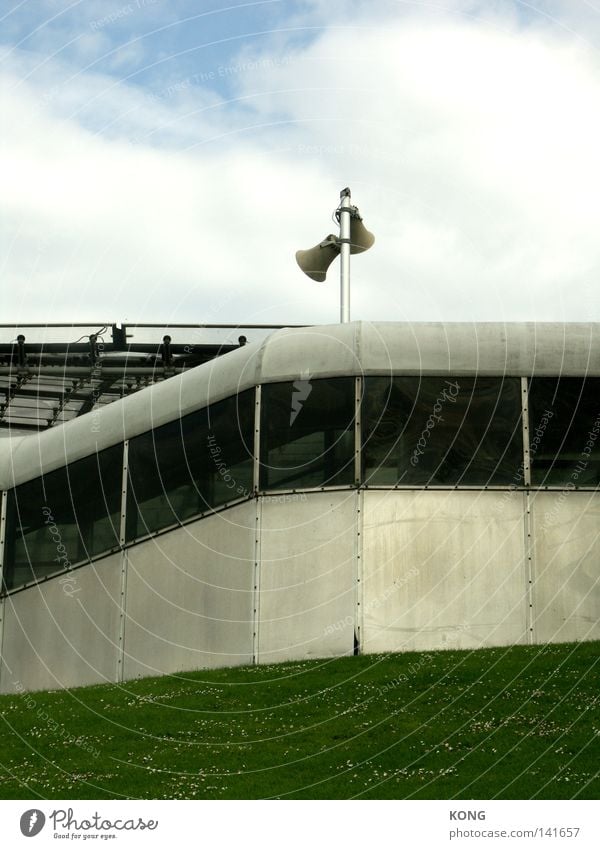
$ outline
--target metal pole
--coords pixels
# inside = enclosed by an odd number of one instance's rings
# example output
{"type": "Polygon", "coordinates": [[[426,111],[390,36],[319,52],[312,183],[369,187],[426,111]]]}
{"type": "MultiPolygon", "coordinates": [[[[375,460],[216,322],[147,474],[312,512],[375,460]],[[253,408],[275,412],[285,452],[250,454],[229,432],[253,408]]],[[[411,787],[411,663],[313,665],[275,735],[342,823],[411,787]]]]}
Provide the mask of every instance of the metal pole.
{"type": "Polygon", "coordinates": [[[350,237],[351,215],[351,193],[349,188],[344,188],[340,194],[340,213],[339,217],[340,229],[340,323],[348,323],[350,320],[350,237]]]}

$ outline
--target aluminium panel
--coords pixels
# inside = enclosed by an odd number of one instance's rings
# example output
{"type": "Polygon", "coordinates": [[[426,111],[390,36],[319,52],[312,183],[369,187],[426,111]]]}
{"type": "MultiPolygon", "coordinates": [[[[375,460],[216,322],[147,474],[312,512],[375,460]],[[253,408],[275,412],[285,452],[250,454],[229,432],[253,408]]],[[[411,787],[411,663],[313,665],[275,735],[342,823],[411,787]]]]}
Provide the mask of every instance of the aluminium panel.
{"type": "Polygon", "coordinates": [[[532,493],[533,563],[533,630],[535,642],[560,642],[600,639],[600,493],[562,491],[532,493]]]}
{"type": "Polygon", "coordinates": [[[357,338],[360,322],[342,324],[283,329],[272,334],[263,344],[260,372],[260,383],[266,383],[302,379],[322,377],[349,376],[361,373],[361,368],[357,338]]]}
{"type": "Polygon", "coordinates": [[[56,689],[116,681],[120,602],[119,593],[122,556],[120,552],[11,595],[5,599],[5,620],[0,687],[1,693],[13,693],[25,690],[56,689]]]}
{"type": "Polygon", "coordinates": [[[362,548],[363,594],[363,613],[362,647],[365,652],[410,651],[477,648],[527,642],[527,613],[523,494],[518,492],[365,491],[364,498],[362,548]]]}
{"type": "Polygon", "coordinates": [[[262,500],[262,519],[260,529],[260,586],[259,663],[353,654],[356,618],[355,593],[357,509],[359,496],[355,490],[264,496],[262,500]]]}
{"type": "Polygon", "coordinates": [[[363,374],[400,374],[498,375],[526,376],[533,375],[600,375],[600,347],[598,343],[600,328],[599,323],[517,322],[502,323],[496,322],[402,322],[359,322],[359,348],[363,374]]]}
{"type": "Polygon", "coordinates": [[[155,537],[128,549],[126,612],[124,640],[124,679],[204,668],[252,663],[253,649],[253,585],[256,502],[250,501],[155,537]]]}

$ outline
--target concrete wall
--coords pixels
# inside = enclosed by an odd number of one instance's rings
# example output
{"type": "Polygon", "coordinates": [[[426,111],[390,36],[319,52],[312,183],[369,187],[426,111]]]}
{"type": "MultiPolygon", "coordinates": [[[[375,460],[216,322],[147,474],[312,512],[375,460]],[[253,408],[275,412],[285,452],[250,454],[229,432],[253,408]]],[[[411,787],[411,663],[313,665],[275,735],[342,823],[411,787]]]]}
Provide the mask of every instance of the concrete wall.
{"type": "Polygon", "coordinates": [[[362,652],[472,648],[520,643],[600,639],[600,494],[541,492],[348,490],[262,497],[166,533],[71,573],[68,583],[56,577],[2,600],[0,690],[4,693],[90,684],[200,668],[352,654],[356,633],[362,652]]]}
{"type": "Polygon", "coordinates": [[[54,689],[115,681],[118,669],[121,568],[122,555],[119,553],[77,570],[62,580],[55,578],[8,596],[4,601],[2,660],[0,671],[0,693],[14,693],[21,690],[54,689]]]}
{"type": "Polygon", "coordinates": [[[532,517],[533,565],[532,601],[533,605],[533,641],[542,643],[600,639],[600,496],[591,492],[539,492],[530,496],[532,517]]]}
{"type": "Polygon", "coordinates": [[[253,652],[254,565],[256,507],[254,501],[233,508],[142,543],[128,549],[124,662],[124,679],[200,668],[252,663],[253,652]]]}
{"type": "Polygon", "coordinates": [[[527,640],[527,580],[523,523],[523,493],[439,491],[378,491],[364,494],[362,647],[365,652],[374,652],[454,648],[465,649],[496,645],[523,643],[527,640]]]}
{"type": "Polygon", "coordinates": [[[260,546],[260,591],[258,660],[262,663],[295,659],[343,655],[353,652],[356,573],[357,492],[350,490],[342,493],[329,492],[283,496],[262,499],[260,546]]]}

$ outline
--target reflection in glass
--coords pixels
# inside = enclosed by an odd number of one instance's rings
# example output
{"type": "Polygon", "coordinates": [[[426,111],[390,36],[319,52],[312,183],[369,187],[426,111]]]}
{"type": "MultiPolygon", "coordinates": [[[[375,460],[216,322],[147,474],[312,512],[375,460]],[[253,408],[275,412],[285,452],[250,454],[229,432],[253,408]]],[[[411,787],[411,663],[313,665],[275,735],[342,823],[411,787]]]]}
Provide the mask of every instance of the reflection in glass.
{"type": "Polygon", "coordinates": [[[600,380],[596,378],[533,378],[529,385],[529,424],[532,485],[561,486],[572,488],[584,486],[596,487],[600,482],[600,448],[598,436],[600,432],[600,380]]]}
{"type": "Polygon", "coordinates": [[[127,520],[127,541],[178,523],[222,504],[252,495],[253,469],[254,389],[240,394],[183,417],[132,439],[129,443],[129,481],[127,520]]]}
{"type": "Polygon", "coordinates": [[[5,585],[9,590],[56,572],[63,571],[78,563],[87,561],[119,545],[119,528],[123,446],[118,445],[18,486],[8,493],[8,504],[5,585]]]}
{"type": "Polygon", "coordinates": [[[363,482],[373,485],[516,485],[522,483],[522,447],[520,382],[519,378],[472,378],[416,377],[366,377],[362,416],[363,450],[363,482]]]}
{"type": "Polygon", "coordinates": [[[261,401],[261,458],[260,489],[282,489],[310,487],[351,485],[354,481],[354,378],[306,380],[263,385],[261,401]]]}

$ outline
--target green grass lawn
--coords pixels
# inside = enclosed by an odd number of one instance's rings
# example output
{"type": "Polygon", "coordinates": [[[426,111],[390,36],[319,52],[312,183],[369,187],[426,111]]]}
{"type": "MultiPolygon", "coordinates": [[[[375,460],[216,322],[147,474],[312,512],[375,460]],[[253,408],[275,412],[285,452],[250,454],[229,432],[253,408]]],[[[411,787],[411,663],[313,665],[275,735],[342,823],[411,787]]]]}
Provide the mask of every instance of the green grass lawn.
{"type": "Polygon", "coordinates": [[[454,651],[366,656],[197,672],[112,685],[1,697],[0,798],[461,798],[598,798],[600,787],[599,642],[458,652],[454,651]]]}

